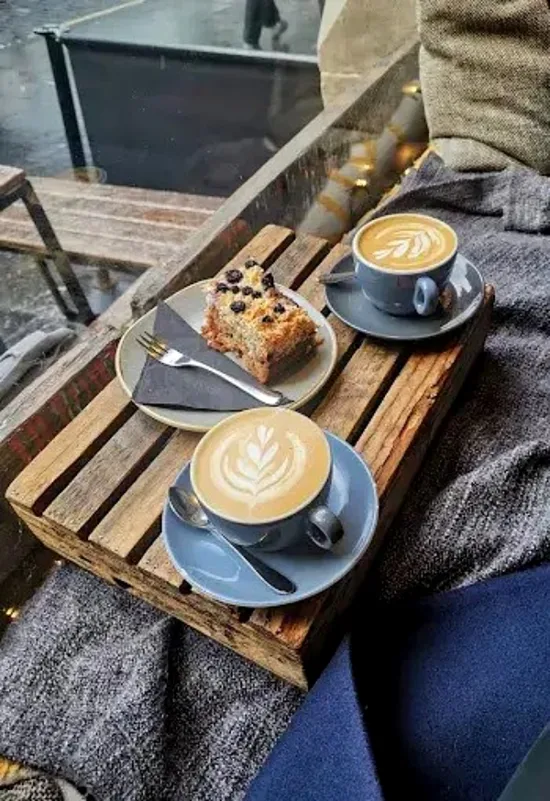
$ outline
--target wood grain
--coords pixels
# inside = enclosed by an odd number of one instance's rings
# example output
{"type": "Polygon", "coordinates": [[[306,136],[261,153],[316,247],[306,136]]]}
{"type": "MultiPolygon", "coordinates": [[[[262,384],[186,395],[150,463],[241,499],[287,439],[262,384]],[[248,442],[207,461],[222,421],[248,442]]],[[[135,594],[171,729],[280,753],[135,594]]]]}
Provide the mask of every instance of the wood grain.
{"type": "Polygon", "coordinates": [[[22,505],[40,514],[48,504],[74,477],[79,470],[107,441],[128,418],[134,410],[133,404],[116,379],[97,395],[84,410],[71,421],[50,444],[45,447],[31,463],[28,468],[19,475],[7,490],[6,496],[11,503],[22,505]]]}
{"type": "Polygon", "coordinates": [[[345,440],[352,441],[362,429],[396,375],[405,357],[400,348],[381,346],[364,339],[358,349],[327,392],[312,417],[320,427],[328,430],[345,440]]]}
{"type": "MultiPolygon", "coordinates": [[[[141,224],[143,230],[134,229],[138,239],[145,239],[145,232],[154,235],[155,231],[168,233],[182,229],[196,229],[212,216],[213,211],[201,208],[169,206],[158,204],[153,198],[150,203],[134,203],[131,199],[121,196],[117,201],[109,197],[104,199],[95,195],[90,196],[78,194],[67,196],[59,193],[39,192],[34,187],[52,223],[64,224],[66,215],[73,215],[77,219],[105,223],[107,232],[111,223],[116,224],[141,224]]],[[[6,214],[9,219],[25,221],[27,218],[23,204],[19,202],[10,207],[6,214]]],[[[100,185],[100,189],[106,188],[100,185]]]]}
{"type": "MultiPolygon", "coordinates": [[[[51,179],[37,179],[34,187],[64,249],[73,261],[111,265],[135,271],[142,271],[165,262],[180,252],[191,234],[205,222],[222,203],[222,199],[197,197],[186,195],[103,185],[95,185],[51,179]]],[[[6,209],[0,218],[0,243],[4,248],[40,255],[46,255],[46,248],[21,201],[6,209]]]]}
{"type": "Polygon", "coordinates": [[[170,430],[156,421],[137,411],[111,438],[87,464],[71,482],[44,511],[44,518],[59,524],[80,535],[84,536],[89,533],[159,451],[170,434],[170,430]]]}
{"type": "Polygon", "coordinates": [[[267,225],[231,259],[216,270],[218,274],[229,268],[241,268],[248,258],[254,258],[258,263],[266,268],[270,267],[295,239],[294,231],[284,227],[272,225],[267,225]]]}
{"type": "Polygon", "coordinates": [[[44,195],[63,198],[68,202],[81,198],[94,202],[105,204],[110,202],[117,205],[121,203],[132,204],[136,209],[163,208],[170,210],[184,210],[201,211],[209,214],[215,212],[224,202],[225,198],[202,195],[196,195],[152,189],[85,182],[44,177],[33,176],[29,178],[39,196],[44,195]]]}
{"type": "Polygon", "coordinates": [[[292,289],[297,288],[310,274],[327,254],[329,250],[329,246],[326,240],[304,234],[297,234],[296,238],[277,259],[273,264],[271,268],[275,281],[292,289]]]}
{"type": "Polygon", "coordinates": [[[20,186],[25,179],[25,174],[23,170],[5,165],[0,165],[0,194],[8,194],[20,186]]]}
{"type": "MultiPolygon", "coordinates": [[[[300,294],[310,302],[316,309],[320,311],[326,308],[324,289],[317,279],[322,275],[331,271],[334,267],[349,250],[345,247],[337,244],[329,253],[318,266],[299,287],[300,294]]],[[[335,334],[338,347],[338,360],[342,358],[356,342],[360,341],[360,336],[331,313],[326,317],[335,334]]]]}
{"type": "Polygon", "coordinates": [[[176,432],[169,440],[164,448],[102,520],[90,536],[91,541],[129,561],[134,561],[137,556],[141,556],[157,532],[161,514],[166,499],[167,491],[184,465],[191,457],[201,435],[184,432],[176,432]]]}
{"type": "MultiPolygon", "coordinates": [[[[143,245],[151,244],[168,249],[181,247],[191,234],[208,218],[200,214],[198,222],[186,217],[180,222],[149,222],[124,216],[121,209],[119,215],[113,216],[98,212],[88,214],[66,209],[52,210],[51,205],[45,203],[44,208],[62,244],[67,234],[77,237],[84,232],[89,236],[125,244],[131,243],[143,245]]],[[[40,238],[32,223],[25,214],[25,209],[13,205],[0,217],[0,235],[8,221],[13,229],[20,229],[23,236],[28,228],[29,234],[36,234],[35,241],[39,242],[40,238]]]]}
{"type": "MultiPolygon", "coordinates": [[[[56,230],[63,248],[72,261],[107,266],[113,266],[132,272],[139,272],[162,265],[175,251],[169,247],[158,243],[137,242],[132,240],[117,239],[106,235],[100,237],[88,234],[84,230],[76,231],[56,230]]],[[[28,225],[0,218],[0,245],[3,249],[43,256],[47,256],[47,249],[36,231],[28,225]]]]}
{"type": "Polygon", "coordinates": [[[165,582],[176,589],[180,589],[185,582],[182,576],[176,569],[169,558],[161,538],[158,537],[139,562],[138,567],[145,572],[150,574],[160,581],[165,582]]]}

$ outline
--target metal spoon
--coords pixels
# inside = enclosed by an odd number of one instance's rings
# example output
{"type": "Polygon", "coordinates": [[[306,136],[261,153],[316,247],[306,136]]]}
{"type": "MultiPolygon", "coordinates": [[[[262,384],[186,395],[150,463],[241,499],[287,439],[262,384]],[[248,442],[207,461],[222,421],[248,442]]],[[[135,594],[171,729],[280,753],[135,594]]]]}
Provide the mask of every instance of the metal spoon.
{"type": "Polygon", "coordinates": [[[196,496],[192,492],[187,492],[180,487],[173,486],[169,489],[168,498],[170,507],[176,516],[186,524],[199,529],[205,529],[222,541],[248,565],[258,577],[272,589],[281,594],[290,594],[295,592],[297,588],[293,582],[281,573],[266,564],[245,548],[230,541],[223,533],[212,527],[196,496]]]}
{"type": "Polygon", "coordinates": [[[335,273],[329,273],[322,275],[318,278],[318,283],[325,285],[335,284],[353,279],[355,279],[356,276],[354,271],[345,271],[347,272],[335,273]]]}

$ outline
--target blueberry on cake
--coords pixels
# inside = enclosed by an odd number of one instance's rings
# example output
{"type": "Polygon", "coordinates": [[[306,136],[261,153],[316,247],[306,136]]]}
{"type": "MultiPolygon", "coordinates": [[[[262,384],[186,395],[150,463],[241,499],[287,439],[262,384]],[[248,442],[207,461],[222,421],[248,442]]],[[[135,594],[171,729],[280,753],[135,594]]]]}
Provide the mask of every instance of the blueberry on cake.
{"type": "Polygon", "coordinates": [[[242,269],[228,269],[210,284],[207,291],[207,307],[202,333],[209,346],[219,351],[236,353],[241,358],[246,369],[262,383],[267,383],[292,368],[299,366],[316,348],[319,342],[316,326],[305,310],[277,290],[272,274],[264,271],[255,260],[248,259],[242,269]]]}

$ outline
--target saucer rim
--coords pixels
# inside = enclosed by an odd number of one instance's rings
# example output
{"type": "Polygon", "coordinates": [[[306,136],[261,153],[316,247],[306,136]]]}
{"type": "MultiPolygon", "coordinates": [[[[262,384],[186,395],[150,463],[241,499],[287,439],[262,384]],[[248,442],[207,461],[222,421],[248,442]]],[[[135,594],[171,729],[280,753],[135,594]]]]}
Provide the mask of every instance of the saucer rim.
{"type": "MultiPolygon", "coordinates": [[[[479,269],[459,251],[456,256],[464,260],[470,269],[476,272],[479,279],[481,288],[475,300],[457,317],[451,319],[452,325],[446,329],[419,335],[410,335],[382,333],[363,327],[348,320],[334,307],[330,300],[329,293],[334,290],[335,286],[325,285],[325,300],[331,312],[349,327],[367,336],[380,340],[392,342],[421,342],[443,337],[455,331],[471,319],[479,309],[483,302],[485,286],[485,281],[479,269]]],[[[332,269],[329,274],[337,274],[342,263],[353,258],[353,254],[349,253],[342,257],[332,269]]],[[[387,315],[397,321],[410,318],[396,315],[387,315]]],[[[448,280],[452,283],[453,267],[448,280]]],[[[419,317],[420,321],[430,319],[419,317]]],[[[366,300],[375,308],[371,301],[366,300]]]]}
{"type": "MultiPolygon", "coordinates": [[[[348,574],[364,556],[366,552],[371,545],[379,522],[380,503],[374,476],[368,464],[358,452],[346,441],[328,431],[324,430],[332,449],[332,441],[336,441],[341,445],[345,446],[344,451],[348,452],[348,456],[359,462],[370,482],[374,499],[372,507],[372,524],[369,532],[363,535],[365,541],[364,546],[339,572],[333,575],[328,583],[324,583],[321,587],[300,594],[298,585],[298,592],[288,596],[283,596],[273,592],[273,599],[252,602],[248,600],[241,601],[218,594],[205,589],[192,580],[176,560],[168,541],[166,530],[166,514],[170,507],[167,500],[163,508],[161,526],[161,534],[163,542],[172,564],[192,588],[197,593],[222,603],[238,607],[256,609],[283,606],[302,602],[327,590],[336,584],[348,574]]],[[[178,473],[174,483],[178,484],[183,474],[191,468],[189,460],[178,473]]],[[[230,550],[222,542],[218,542],[220,548],[230,550]]],[[[270,592],[266,585],[265,592],[270,592]]],[[[179,520],[181,526],[186,525],[179,520]]]]}

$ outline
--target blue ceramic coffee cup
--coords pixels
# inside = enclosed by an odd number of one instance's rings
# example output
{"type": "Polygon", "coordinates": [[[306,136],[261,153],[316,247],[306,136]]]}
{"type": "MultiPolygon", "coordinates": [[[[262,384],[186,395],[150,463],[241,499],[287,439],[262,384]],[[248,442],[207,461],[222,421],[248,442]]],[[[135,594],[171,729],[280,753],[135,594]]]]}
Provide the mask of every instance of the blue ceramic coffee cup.
{"type": "Polygon", "coordinates": [[[292,410],[260,408],[238,413],[221,422],[206,434],[196,448],[191,461],[190,477],[193,490],[213,527],[233,543],[246,547],[256,546],[265,550],[275,551],[309,540],[327,551],[343,536],[343,528],[338,518],[327,506],[332,474],[331,449],[325,434],[313,421],[292,410]]]}
{"type": "Polygon", "coordinates": [[[352,244],[356,278],[364,293],[374,306],[386,313],[399,316],[411,315],[430,316],[438,309],[440,294],[447,283],[456,258],[458,243],[456,234],[452,228],[442,221],[427,215],[402,213],[378,218],[361,227],[354,236],[352,244]],[[387,227],[387,231],[382,230],[381,235],[386,237],[384,242],[377,250],[372,241],[382,227],[383,222],[387,227]],[[423,260],[422,246],[425,241],[427,250],[423,260]],[[407,251],[411,255],[407,263],[407,251]],[[385,235],[391,230],[391,236],[385,235]]]}

